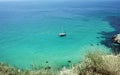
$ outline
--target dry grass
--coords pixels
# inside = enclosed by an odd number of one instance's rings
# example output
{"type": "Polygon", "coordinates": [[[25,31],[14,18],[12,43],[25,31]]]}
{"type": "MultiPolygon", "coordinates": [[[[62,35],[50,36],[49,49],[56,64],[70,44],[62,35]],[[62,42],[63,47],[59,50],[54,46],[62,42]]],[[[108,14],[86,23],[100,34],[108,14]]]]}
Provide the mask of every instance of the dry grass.
{"type": "Polygon", "coordinates": [[[74,67],[74,72],[75,72],[79,75],[120,75],[120,57],[119,57],[112,55],[106,55],[103,53],[99,51],[93,51],[95,52],[90,52],[86,55],[84,60],[80,63],[74,67]]]}
{"type": "Polygon", "coordinates": [[[53,72],[50,68],[47,68],[35,70],[32,71],[28,70],[21,70],[14,67],[9,66],[9,65],[4,63],[0,63],[0,75],[58,75],[56,71],[53,72]]]}

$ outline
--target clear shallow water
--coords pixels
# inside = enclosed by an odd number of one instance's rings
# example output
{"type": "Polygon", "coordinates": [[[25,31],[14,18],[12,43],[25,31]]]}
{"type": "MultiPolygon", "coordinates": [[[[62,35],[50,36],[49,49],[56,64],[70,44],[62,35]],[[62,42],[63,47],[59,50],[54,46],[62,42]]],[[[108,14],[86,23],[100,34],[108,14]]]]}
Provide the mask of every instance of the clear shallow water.
{"type": "Polygon", "coordinates": [[[93,47],[102,49],[103,51],[110,52],[108,51],[110,50],[100,43],[100,42],[105,39],[100,37],[103,35],[99,34],[99,33],[103,31],[108,32],[114,31],[115,29],[111,27],[107,21],[104,21],[104,18],[108,16],[119,16],[120,14],[119,6],[115,3],[114,2],[115,6],[114,6],[110,4],[111,2],[108,3],[104,2],[100,6],[100,3],[83,3],[86,5],[81,4],[80,2],[76,4],[76,3],[47,3],[43,4],[39,2],[28,2],[30,3],[24,2],[19,3],[15,2],[6,2],[4,3],[0,3],[0,61],[4,61],[21,68],[30,68],[31,63],[32,64],[39,65],[49,65],[54,66],[54,67],[59,65],[61,66],[66,64],[68,60],[71,60],[72,62],[76,62],[83,57],[87,50],[93,46],[93,47]],[[68,34],[67,35],[66,37],[61,38],[57,35],[61,32],[64,31],[68,34]],[[49,63],[47,64],[44,62],[48,61],[49,63]]]}

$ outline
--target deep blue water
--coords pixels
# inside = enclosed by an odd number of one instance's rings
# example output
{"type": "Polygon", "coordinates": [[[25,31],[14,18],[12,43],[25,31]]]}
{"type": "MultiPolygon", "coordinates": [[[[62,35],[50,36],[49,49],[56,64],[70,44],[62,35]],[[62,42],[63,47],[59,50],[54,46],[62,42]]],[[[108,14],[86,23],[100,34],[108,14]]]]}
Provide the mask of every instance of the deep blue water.
{"type": "Polygon", "coordinates": [[[109,48],[103,43],[101,43],[102,40],[102,42],[106,39],[101,37],[104,35],[100,34],[100,33],[104,31],[105,32],[113,32],[116,30],[109,22],[106,18],[110,16],[115,16],[119,17],[120,15],[120,8],[119,1],[115,2],[114,1],[94,2],[71,2],[65,1],[67,2],[0,2],[0,61],[3,61],[11,64],[20,68],[30,68],[31,63],[32,64],[37,65],[45,65],[47,64],[44,62],[48,61],[49,62],[47,65],[54,66],[54,67],[59,65],[61,66],[66,64],[68,60],[70,60],[74,63],[75,63],[81,59],[88,49],[89,50],[98,48],[106,52],[111,52],[109,48]],[[58,34],[64,31],[67,33],[67,36],[62,38],[59,37],[58,34]]]}

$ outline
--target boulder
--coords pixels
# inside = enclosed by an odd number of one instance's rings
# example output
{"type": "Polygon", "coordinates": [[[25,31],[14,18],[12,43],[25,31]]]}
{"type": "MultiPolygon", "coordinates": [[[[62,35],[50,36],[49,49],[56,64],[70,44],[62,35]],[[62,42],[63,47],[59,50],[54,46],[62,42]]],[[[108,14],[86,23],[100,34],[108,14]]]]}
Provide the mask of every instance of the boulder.
{"type": "Polygon", "coordinates": [[[113,35],[112,39],[114,43],[120,44],[120,34],[118,34],[114,36],[113,35]]]}

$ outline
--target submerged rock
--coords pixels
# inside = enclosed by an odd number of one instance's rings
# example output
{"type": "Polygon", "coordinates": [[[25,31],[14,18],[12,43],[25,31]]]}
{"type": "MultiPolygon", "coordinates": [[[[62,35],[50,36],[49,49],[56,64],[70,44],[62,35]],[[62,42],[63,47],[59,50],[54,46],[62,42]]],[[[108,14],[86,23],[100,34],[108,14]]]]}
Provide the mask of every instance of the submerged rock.
{"type": "Polygon", "coordinates": [[[45,70],[50,70],[51,68],[52,67],[49,66],[45,67],[45,70]]]}
{"type": "Polygon", "coordinates": [[[48,61],[44,62],[47,63],[48,63],[48,61]]]}
{"type": "Polygon", "coordinates": [[[118,34],[114,36],[113,35],[112,39],[114,43],[120,44],[120,34],[118,34]]]}
{"type": "Polygon", "coordinates": [[[71,63],[71,60],[66,61],[69,63],[71,63]]]}

